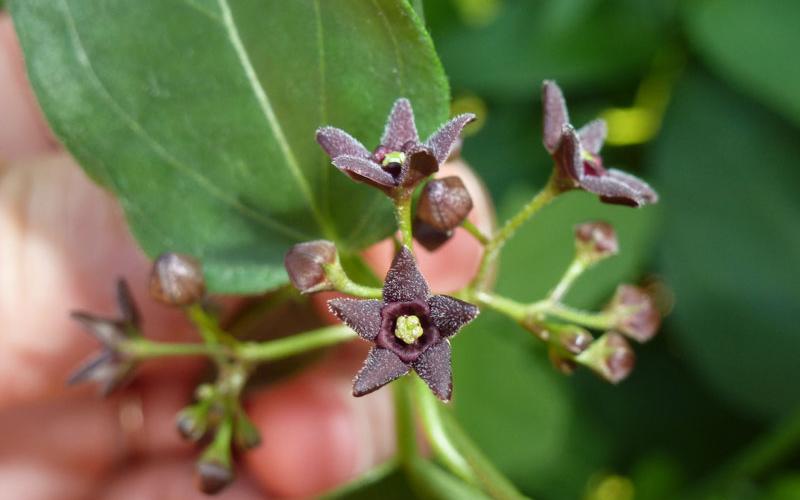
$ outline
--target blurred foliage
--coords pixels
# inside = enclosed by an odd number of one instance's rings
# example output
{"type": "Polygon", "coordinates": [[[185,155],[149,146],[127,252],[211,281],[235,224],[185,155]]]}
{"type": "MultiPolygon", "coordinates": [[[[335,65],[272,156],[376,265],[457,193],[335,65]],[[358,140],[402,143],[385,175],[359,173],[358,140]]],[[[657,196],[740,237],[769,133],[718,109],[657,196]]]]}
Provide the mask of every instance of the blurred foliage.
{"type": "MultiPolygon", "coordinates": [[[[800,87],[794,53],[800,45],[798,3],[788,0],[773,3],[729,0],[651,1],[554,0],[537,2],[452,0],[426,3],[426,18],[461,110],[471,102],[484,123],[477,132],[465,140],[462,156],[480,173],[495,198],[501,220],[522,204],[549,176],[550,161],[541,145],[539,86],[543,78],[556,78],[565,88],[574,124],[614,110],[646,110],[655,119],[653,131],[623,147],[605,146],[605,161],[649,179],[662,196],[661,205],[640,211],[604,206],[581,192],[564,197],[527,225],[505,250],[498,289],[520,299],[538,299],[555,281],[572,254],[571,226],[582,219],[610,219],[620,231],[622,253],[581,278],[567,302],[586,307],[600,307],[620,280],[658,282],[674,300],[674,309],[656,340],[637,349],[638,366],[629,380],[613,388],[584,371],[565,378],[550,367],[543,348],[521,328],[488,312],[460,335],[455,344],[455,411],[478,443],[527,493],[542,499],[597,498],[619,486],[639,500],[670,500],[678,498],[786,500],[800,498],[800,482],[787,472],[800,463],[797,436],[771,435],[779,420],[800,404],[796,381],[800,375],[800,337],[793,314],[800,299],[800,225],[800,159],[798,109],[800,87]],[[715,482],[733,458],[770,439],[784,439],[786,455],[763,463],[750,477],[742,472],[715,482]]],[[[611,127],[642,126],[624,122],[635,114],[619,113],[611,127]]]]}

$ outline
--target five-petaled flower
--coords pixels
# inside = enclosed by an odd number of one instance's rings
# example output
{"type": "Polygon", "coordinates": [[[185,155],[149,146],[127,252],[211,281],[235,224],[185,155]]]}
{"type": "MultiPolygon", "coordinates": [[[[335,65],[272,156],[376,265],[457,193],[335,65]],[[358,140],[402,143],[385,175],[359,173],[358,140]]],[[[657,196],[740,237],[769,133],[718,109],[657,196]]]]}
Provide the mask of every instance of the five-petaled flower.
{"type": "Polygon", "coordinates": [[[139,327],[139,315],[127,284],[124,280],[119,280],[117,284],[117,301],[120,314],[120,318],[116,319],[101,318],[84,312],[72,312],[72,317],[82,324],[84,328],[103,345],[100,353],[92,357],[73,373],[68,382],[72,384],[91,380],[99,383],[101,394],[105,396],[121,386],[129,379],[135,367],[136,361],[132,356],[124,352],[123,347],[133,337],[138,335],[139,327]]]}
{"type": "Polygon", "coordinates": [[[476,317],[479,311],[476,306],[448,296],[431,294],[429,287],[419,270],[415,260],[409,249],[404,246],[396,256],[386,277],[383,289],[383,300],[362,300],[346,298],[333,299],[328,302],[330,310],[363,338],[375,344],[371,350],[363,367],[355,377],[353,394],[362,397],[414,369],[440,399],[448,402],[452,393],[451,350],[449,339],[465,325],[476,317]]]}
{"type": "Polygon", "coordinates": [[[647,183],[636,177],[615,169],[606,169],[599,154],[607,134],[607,127],[605,121],[601,119],[593,120],[577,131],[569,122],[567,107],[561,89],[554,81],[544,81],[542,90],[543,110],[543,138],[544,146],[556,162],[559,187],[565,190],[577,188],[599,195],[600,199],[607,203],[638,207],[659,201],[657,194],[647,183]]]}
{"type": "Polygon", "coordinates": [[[425,178],[439,170],[440,164],[447,160],[464,126],[476,117],[470,113],[458,115],[444,124],[422,144],[419,139],[410,102],[404,98],[399,98],[394,104],[384,130],[380,145],[371,153],[356,139],[343,130],[329,126],[318,128],[316,135],[317,141],[331,158],[334,166],[355,180],[377,187],[391,197],[406,196],[425,178]]]}

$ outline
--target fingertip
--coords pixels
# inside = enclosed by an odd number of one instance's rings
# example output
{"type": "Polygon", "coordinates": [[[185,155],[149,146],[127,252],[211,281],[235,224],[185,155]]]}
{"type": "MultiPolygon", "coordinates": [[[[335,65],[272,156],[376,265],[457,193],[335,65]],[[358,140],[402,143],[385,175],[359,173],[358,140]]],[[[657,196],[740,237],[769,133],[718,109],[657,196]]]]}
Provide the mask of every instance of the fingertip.
{"type": "Polygon", "coordinates": [[[248,403],[248,412],[262,433],[262,445],[244,455],[244,463],[257,482],[269,493],[287,497],[309,497],[354,478],[389,456],[394,445],[391,421],[391,402],[387,391],[380,391],[362,398],[352,398],[352,377],[357,367],[350,360],[343,364],[336,361],[326,363],[289,381],[254,396],[248,403]]]}

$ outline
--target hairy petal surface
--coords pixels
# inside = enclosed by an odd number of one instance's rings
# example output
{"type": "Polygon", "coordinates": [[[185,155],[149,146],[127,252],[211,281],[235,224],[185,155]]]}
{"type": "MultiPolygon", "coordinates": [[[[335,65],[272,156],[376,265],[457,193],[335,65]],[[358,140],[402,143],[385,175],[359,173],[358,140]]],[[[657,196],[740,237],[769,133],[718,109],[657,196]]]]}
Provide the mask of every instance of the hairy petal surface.
{"type": "Polygon", "coordinates": [[[354,382],[353,393],[356,397],[365,395],[376,390],[403,375],[409,371],[410,367],[401,361],[397,355],[387,349],[376,347],[372,347],[363,366],[356,376],[354,382]]]}
{"type": "Polygon", "coordinates": [[[562,130],[564,126],[569,124],[569,118],[565,100],[562,92],[560,88],[554,81],[548,80],[543,82],[542,91],[543,115],[543,141],[547,151],[553,154],[558,146],[562,138],[562,130]]]}
{"type": "Polygon", "coordinates": [[[445,162],[450,155],[464,127],[469,123],[475,119],[475,115],[471,113],[465,113],[457,116],[450,120],[437,130],[426,142],[426,143],[433,151],[437,161],[441,163],[445,162]]]}
{"type": "Polygon", "coordinates": [[[658,201],[658,195],[646,182],[634,176],[615,169],[609,169],[603,176],[585,176],[581,181],[581,185],[585,190],[599,195],[602,201],[607,203],[638,207],[658,201]]]}
{"type": "Polygon", "coordinates": [[[391,174],[383,170],[375,163],[365,158],[354,156],[345,155],[334,158],[332,163],[340,170],[358,182],[363,182],[381,188],[389,188],[394,187],[395,181],[391,174]]]}
{"type": "Polygon", "coordinates": [[[583,148],[596,155],[600,152],[607,136],[607,125],[604,119],[595,119],[582,127],[578,132],[580,142],[583,148]]]}
{"type": "Polygon", "coordinates": [[[412,254],[408,248],[403,247],[395,257],[385,279],[383,290],[383,295],[384,301],[388,303],[395,302],[410,302],[416,300],[420,300],[427,301],[430,294],[430,290],[427,283],[422,275],[412,254]]]}
{"type": "Polygon", "coordinates": [[[326,126],[318,129],[316,133],[316,140],[327,154],[332,158],[344,155],[362,157],[369,157],[369,152],[359,141],[343,130],[334,127],[326,126]]]}
{"type": "Polygon", "coordinates": [[[336,298],[328,301],[329,310],[339,319],[352,329],[362,338],[369,341],[373,341],[377,336],[380,330],[381,324],[381,316],[380,312],[383,305],[382,301],[378,300],[363,300],[347,298],[336,298]]]}
{"type": "Polygon", "coordinates": [[[477,317],[479,310],[477,306],[445,295],[435,295],[428,299],[428,303],[432,320],[443,337],[449,337],[454,335],[464,326],[477,317]]]}
{"type": "Polygon", "coordinates": [[[381,144],[388,147],[393,150],[399,151],[405,143],[410,141],[417,142],[419,139],[415,124],[413,111],[409,100],[405,98],[399,98],[394,104],[381,139],[381,144]]]}
{"type": "Polygon", "coordinates": [[[574,128],[570,125],[565,125],[562,130],[562,136],[554,155],[555,160],[563,175],[570,179],[577,181],[584,177],[584,173],[583,160],[581,156],[581,145],[580,140],[574,128]]]}
{"type": "Polygon", "coordinates": [[[437,397],[444,401],[449,401],[452,395],[451,345],[446,339],[430,347],[418,357],[413,366],[415,370],[431,389],[437,397]]]}

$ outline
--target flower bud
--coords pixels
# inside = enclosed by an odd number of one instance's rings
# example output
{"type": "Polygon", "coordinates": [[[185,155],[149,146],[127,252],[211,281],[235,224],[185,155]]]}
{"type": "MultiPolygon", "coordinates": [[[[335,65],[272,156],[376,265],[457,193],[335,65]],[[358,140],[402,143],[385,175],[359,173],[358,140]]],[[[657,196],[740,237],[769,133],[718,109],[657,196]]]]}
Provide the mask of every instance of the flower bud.
{"type": "Polygon", "coordinates": [[[558,349],[551,345],[548,350],[548,356],[554,368],[565,375],[569,375],[573,373],[576,366],[575,361],[563,355],[558,349]]]}
{"type": "Polygon", "coordinates": [[[196,481],[198,489],[206,494],[213,495],[221,491],[233,481],[234,477],[234,473],[230,464],[223,463],[223,461],[212,459],[201,458],[196,467],[196,481]]]}
{"type": "Polygon", "coordinates": [[[578,363],[588,367],[610,382],[615,384],[626,378],[633,369],[635,362],[635,353],[625,338],[617,332],[608,332],[592,343],[584,352],[575,358],[578,363]]]}
{"type": "Polygon", "coordinates": [[[173,306],[186,306],[194,303],[201,299],[205,292],[205,283],[200,262],[192,256],[175,253],[164,253],[159,256],[154,263],[151,272],[149,288],[151,296],[160,302],[173,306]]]}
{"type": "Polygon", "coordinates": [[[574,355],[578,355],[588,348],[594,339],[590,333],[583,328],[573,325],[566,325],[553,334],[552,341],[557,348],[567,353],[574,355]]]}
{"type": "Polygon", "coordinates": [[[244,410],[239,409],[236,418],[234,432],[234,439],[237,446],[240,450],[245,450],[257,447],[261,442],[260,432],[258,430],[246,414],[244,410]]]}
{"type": "Polygon", "coordinates": [[[473,203],[470,195],[460,178],[455,176],[432,180],[426,184],[421,194],[417,208],[417,217],[432,227],[441,231],[450,231],[461,224],[473,207],[473,203]]]}
{"type": "Polygon", "coordinates": [[[188,441],[197,442],[205,436],[209,427],[209,406],[208,402],[200,402],[198,404],[186,407],[179,412],[176,418],[176,426],[181,436],[188,441]]]}
{"type": "Polygon", "coordinates": [[[326,239],[296,244],[287,252],[284,260],[285,268],[292,283],[300,292],[306,294],[334,288],[326,276],[325,266],[335,264],[337,260],[337,253],[335,245],[326,239]]]}
{"type": "Polygon", "coordinates": [[[660,314],[652,298],[644,289],[631,285],[619,285],[613,299],[607,307],[607,311],[615,317],[615,329],[627,336],[639,342],[645,342],[651,339],[656,333],[661,321],[660,314]]]}
{"type": "Polygon", "coordinates": [[[417,217],[413,222],[412,232],[415,240],[423,246],[427,250],[431,252],[435,251],[450,239],[454,233],[453,229],[444,231],[435,228],[417,217]]]}
{"type": "Polygon", "coordinates": [[[579,256],[591,263],[595,263],[606,258],[617,254],[619,249],[616,232],[612,226],[605,222],[593,221],[579,224],[575,227],[575,231],[576,251],[579,256]]]}

